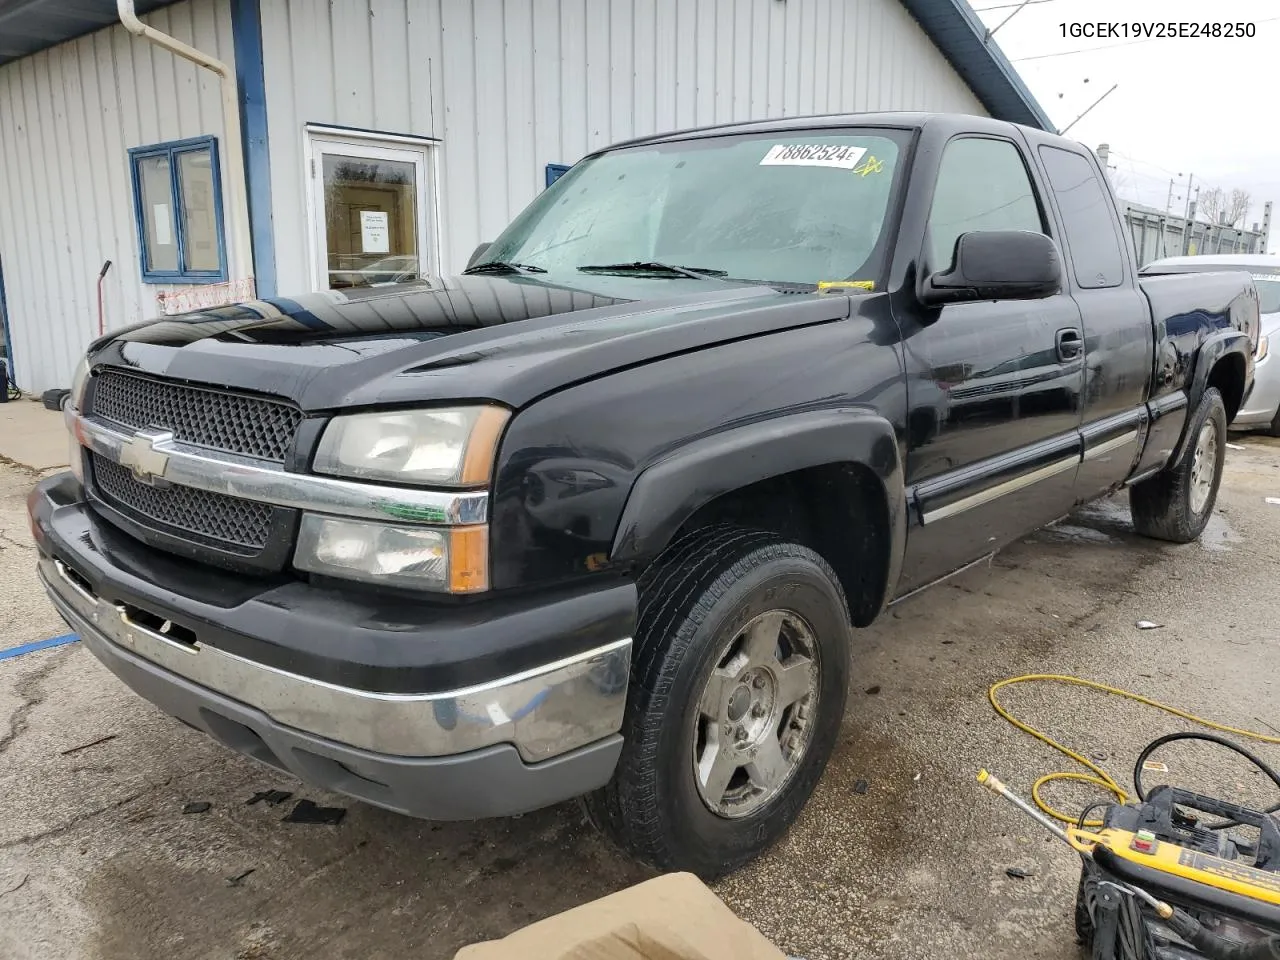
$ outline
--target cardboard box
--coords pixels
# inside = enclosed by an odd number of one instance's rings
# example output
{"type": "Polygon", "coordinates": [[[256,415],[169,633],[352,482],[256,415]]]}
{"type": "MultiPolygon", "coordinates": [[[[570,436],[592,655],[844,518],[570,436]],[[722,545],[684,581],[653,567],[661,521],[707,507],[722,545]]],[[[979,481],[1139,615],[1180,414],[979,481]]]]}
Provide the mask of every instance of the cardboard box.
{"type": "Polygon", "coordinates": [[[740,919],[693,874],[679,873],[665,875],[530,925],[503,939],[467,946],[455,954],[455,960],[786,960],[785,956],[751,925],[740,919]]]}

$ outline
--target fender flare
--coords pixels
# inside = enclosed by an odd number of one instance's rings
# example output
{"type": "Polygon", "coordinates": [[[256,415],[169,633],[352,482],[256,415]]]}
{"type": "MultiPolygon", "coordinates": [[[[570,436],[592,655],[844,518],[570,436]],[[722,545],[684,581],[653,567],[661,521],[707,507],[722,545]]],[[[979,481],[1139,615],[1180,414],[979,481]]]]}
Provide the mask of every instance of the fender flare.
{"type": "Polygon", "coordinates": [[[866,467],[878,478],[884,496],[889,524],[889,569],[886,573],[886,594],[897,582],[906,540],[906,506],[902,465],[896,431],[890,422],[870,409],[848,407],[796,413],[738,426],[693,440],[673,450],[639,473],[628,496],[612,544],[611,559],[616,562],[643,561],[659,555],[683,524],[700,508],[720,496],[761,481],[806,468],[839,463],[857,463],[866,467]]]}
{"type": "Polygon", "coordinates": [[[1214,367],[1225,357],[1234,354],[1239,354],[1245,363],[1247,371],[1252,348],[1247,332],[1237,330],[1225,330],[1212,335],[1204,341],[1197,352],[1196,363],[1187,392],[1188,396],[1187,416],[1180,439],[1169,462],[1173,464],[1180,464],[1189,447],[1189,428],[1192,415],[1197,408],[1203,396],[1214,367]]]}

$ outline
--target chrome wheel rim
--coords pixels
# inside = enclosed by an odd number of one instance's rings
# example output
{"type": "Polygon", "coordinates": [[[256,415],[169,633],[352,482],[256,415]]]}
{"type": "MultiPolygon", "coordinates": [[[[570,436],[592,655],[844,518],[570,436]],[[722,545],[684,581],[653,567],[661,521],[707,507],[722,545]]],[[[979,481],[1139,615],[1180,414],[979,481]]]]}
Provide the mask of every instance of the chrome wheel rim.
{"type": "Polygon", "coordinates": [[[1206,422],[1198,434],[1193,454],[1190,489],[1190,507],[1195,514],[1202,512],[1211,494],[1216,471],[1217,437],[1213,422],[1206,422]]]}
{"type": "Polygon", "coordinates": [[[723,648],[700,695],[693,733],[693,773],[696,789],[704,804],[714,813],[729,820],[747,816],[766,805],[782,791],[798,767],[812,739],[820,676],[817,641],[814,631],[802,617],[792,611],[770,610],[751,619],[723,648]]]}

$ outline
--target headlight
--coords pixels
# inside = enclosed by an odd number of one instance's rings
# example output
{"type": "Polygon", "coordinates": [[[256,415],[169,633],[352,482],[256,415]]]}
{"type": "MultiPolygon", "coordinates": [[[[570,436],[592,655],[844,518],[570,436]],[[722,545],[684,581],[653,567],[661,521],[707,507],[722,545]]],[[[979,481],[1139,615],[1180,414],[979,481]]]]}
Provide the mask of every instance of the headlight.
{"type": "Polygon", "coordinates": [[[1255,363],[1262,360],[1268,355],[1268,337],[1263,336],[1259,338],[1257,347],[1255,351],[1255,363]]]}
{"type": "Polygon", "coordinates": [[[312,464],[316,472],[348,477],[445,486],[468,486],[488,484],[500,435],[510,413],[506,409],[494,406],[467,407],[364,414],[336,417],[325,430],[312,464]]]}
{"type": "Polygon", "coordinates": [[[68,401],[75,410],[83,410],[84,391],[87,384],[89,373],[89,365],[87,356],[81,359],[74,373],[68,401]]]}
{"type": "Polygon", "coordinates": [[[412,526],[398,526],[308,514],[303,516],[294,561],[295,568],[320,574],[387,585],[454,593],[472,593],[488,589],[487,526],[471,526],[446,530],[412,526]]]}

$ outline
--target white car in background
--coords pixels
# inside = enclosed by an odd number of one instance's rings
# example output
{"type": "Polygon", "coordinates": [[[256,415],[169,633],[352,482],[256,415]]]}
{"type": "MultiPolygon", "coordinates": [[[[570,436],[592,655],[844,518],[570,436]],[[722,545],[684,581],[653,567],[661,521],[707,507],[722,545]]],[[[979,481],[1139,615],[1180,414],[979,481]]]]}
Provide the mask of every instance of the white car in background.
{"type": "Polygon", "coordinates": [[[1231,425],[1231,429],[1265,429],[1271,436],[1280,437],[1280,357],[1272,358],[1270,351],[1270,340],[1276,340],[1276,349],[1280,354],[1280,255],[1254,254],[1221,254],[1213,255],[1171,257],[1155,261],[1143,268],[1143,272],[1202,272],[1238,269],[1251,273],[1259,295],[1260,335],[1255,356],[1255,379],[1253,388],[1231,425]]]}

